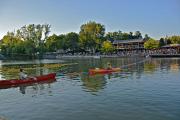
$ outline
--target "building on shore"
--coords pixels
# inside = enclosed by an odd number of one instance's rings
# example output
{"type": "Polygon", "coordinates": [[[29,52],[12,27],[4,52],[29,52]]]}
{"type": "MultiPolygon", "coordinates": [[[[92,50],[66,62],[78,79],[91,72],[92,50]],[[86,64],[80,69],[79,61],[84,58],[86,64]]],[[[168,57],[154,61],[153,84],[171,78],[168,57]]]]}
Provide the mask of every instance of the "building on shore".
{"type": "Polygon", "coordinates": [[[117,51],[121,51],[132,50],[144,50],[144,44],[145,40],[143,39],[130,39],[128,40],[115,40],[113,41],[113,45],[117,51]]]}

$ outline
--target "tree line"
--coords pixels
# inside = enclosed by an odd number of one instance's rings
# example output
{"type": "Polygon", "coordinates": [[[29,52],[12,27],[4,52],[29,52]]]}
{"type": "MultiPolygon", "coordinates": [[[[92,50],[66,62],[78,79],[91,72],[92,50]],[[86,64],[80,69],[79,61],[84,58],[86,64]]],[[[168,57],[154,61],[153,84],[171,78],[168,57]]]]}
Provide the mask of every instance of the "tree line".
{"type": "Polygon", "coordinates": [[[167,36],[163,38],[160,38],[160,40],[156,40],[152,38],[148,39],[144,44],[144,46],[146,49],[150,49],[159,48],[166,45],[171,45],[169,44],[174,45],[172,44],[176,45],[174,44],[180,44],[180,36],[178,36],[174,35],[174,36],[167,37],[167,36]]]}
{"type": "Polygon", "coordinates": [[[109,52],[113,52],[114,50],[112,43],[114,40],[143,39],[148,41],[145,44],[145,48],[153,48],[172,43],[180,43],[179,36],[174,36],[160,39],[160,41],[157,41],[149,37],[146,33],[144,37],[143,37],[140,31],[126,33],[126,32],[119,31],[111,32],[105,32],[105,26],[100,23],[94,22],[95,21],[90,21],[86,23],[81,25],[79,33],[71,32],[66,34],[62,34],[58,35],[54,34],[49,36],[50,31],[51,27],[49,24],[36,24],[38,25],[32,24],[26,25],[22,27],[14,32],[9,32],[4,36],[0,42],[1,55],[2,54],[6,56],[10,56],[14,54],[18,54],[19,55],[21,54],[33,56],[41,56],[46,52],[55,52],[58,50],[62,50],[66,52],[72,52],[70,53],[81,52],[87,52],[91,53],[102,52],[108,53],[109,52]]]}

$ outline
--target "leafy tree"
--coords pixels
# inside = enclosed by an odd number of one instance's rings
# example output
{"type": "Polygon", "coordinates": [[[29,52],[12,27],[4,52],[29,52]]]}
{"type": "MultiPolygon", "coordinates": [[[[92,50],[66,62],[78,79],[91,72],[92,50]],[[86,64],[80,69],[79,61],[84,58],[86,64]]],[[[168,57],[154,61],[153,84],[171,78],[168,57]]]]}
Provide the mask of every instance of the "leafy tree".
{"type": "Polygon", "coordinates": [[[128,40],[129,39],[133,39],[134,38],[133,33],[134,32],[129,32],[128,40]]]}
{"type": "Polygon", "coordinates": [[[21,51],[20,51],[19,47],[20,45],[23,41],[20,39],[15,37],[14,34],[13,34],[9,32],[8,31],[7,35],[4,36],[1,43],[0,48],[1,46],[1,53],[5,55],[9,55],[7,56],[14,54],[14,53],[23,52],[21,51]]]}
{"type": "Polygon", "coordinates": [[[168,45],[172,43],[172,42],[169,38],[167,39],[166,40],[166,44],[168,45]]]}
{"type": "Polygon", "coordinates": [[[79,35],[76,33],[72,32],[67,34],[66,33],[65,39],[65,43],[68,48],[73,51],[75,51],[79,49],[79,42],[78,44],[79,40],[79,35]]]}
{"type": "Polygon", "coordinates": [[[159,42],[158,41],[151,38],[152,39],[150,39],[144,43],[144,48],[149,49],[158,48],[159,46],[159,42]]]}
{"type": "Polygon", "coordinates": [[[59,47],[58,46],[58,36],[54,34],[53,35],[48,37],[45,43],[47,51],[52,52],[56,51],[59,47]]]}
{"type": "MultiPolygon", "coordinates": [[[[112,42],[115,40],[123,40],[134,39],[138,39],[142,38],[141,32],[140,31],[136,31],[134,35],[133,32],[128,32],[130,33],[123,32],[123,33],[120,31],[117,32],[108,32],[105,37],[106,39],[112,42]]],[[[148,35],[146,34],[147,39],[149,39],[148,35]]]]}
{"type": "Polygon", "coordinates": [[[172,36],[168,39],[170,39],[171,43],[176,44],[180,44],[180,36],[172,36]]]}
{"type": "Polygon", "coordinates": [[[115,40],[122,40],[123,39],[122,36],[122,32],[120,30],[117,32],[108,32],[105,37],[106,39],[112,42],[115,40]]]}
{"type": "Polygon", "coordinates": [[[47,38],[50,31],[50,25],[46,24],[42,25],[38,24],[38,25],[33,24],[29,24],[22,27],[15,32],[8,32],[7,35],[4,36],[1,45],[1,50],[3,53],[8,55],[16,53],[22,54],[26,53],[28,55],[33,55],[33,56],[38,52],[42,55],[45,50],[44,43],[47,38]]]}
{"type": "Polygon", "coordinates": [[[150,38],[147,33],[146,35],[145,33],[144,40],[149,40],[150,38]]]}
{"type": "Polygon", "coordinates": [[[127,33],[122,33],[122,40],[128,40],[129,38],[129,34],[127,33]]]}
{"type": "Polygon", "coordinates": [[[105,53],[108,53],[113,51],[114,49],[112,43],[109,41],[104,41],[102,44],[102,46],[101,51],[105,53]]]}
{"type": "Polygon", "coordinates": [[[48,52],[54,52],[59,49],[65,49],[63,50],[67,49],[67,45],[65,43],[65,35],[62,35],[64,34],[57,36],[56,34],[52,34],[54,35],[48,37],[45,43],[46,49],[48,52]]]}
{"type": "Polygon", "coordinates": [[[81,47],[86,50],[89,50],[94,53],[96,49],[100,49],[100,46],[103,41],[105,32],[105,28],[104,25],[100,24],[101,23],[91,22],[91,21],[87,23],[82,25],[80,29],[79,35],[80,43],[81,47]]]}
{"type": "Polygon", "coordinates": [[[160,47],[165,45],[165,43],[164,38],[160,38],[159,43],[159,45],[160,47]]]}
{"type": "Polygon", "coordinates": [[[137,39],[142,38],[142,35],[140,31],[136,31],[135,34],[135,38],[137,39]]]}

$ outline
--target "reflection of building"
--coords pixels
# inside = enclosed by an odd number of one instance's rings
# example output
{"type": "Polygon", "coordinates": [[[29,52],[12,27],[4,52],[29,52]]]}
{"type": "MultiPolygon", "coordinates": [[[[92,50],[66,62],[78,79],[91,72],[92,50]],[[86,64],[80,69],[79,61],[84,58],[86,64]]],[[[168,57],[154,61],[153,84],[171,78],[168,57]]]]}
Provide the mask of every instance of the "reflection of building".
{"type": "Polygon", "coordinates": [[[113,44],[117,50],[143,50],[144,48],[144,42],[146,42],[142,39],[132,39],[128,40],[115,40],[113,43],[113,44]]]}
{"type": "Polygon", "coordinates": [[[170,70],[174,72],[179,72],[179,68],[180,70],[179,65],[180,64],[171,64],[170,66],[170,70]]]}

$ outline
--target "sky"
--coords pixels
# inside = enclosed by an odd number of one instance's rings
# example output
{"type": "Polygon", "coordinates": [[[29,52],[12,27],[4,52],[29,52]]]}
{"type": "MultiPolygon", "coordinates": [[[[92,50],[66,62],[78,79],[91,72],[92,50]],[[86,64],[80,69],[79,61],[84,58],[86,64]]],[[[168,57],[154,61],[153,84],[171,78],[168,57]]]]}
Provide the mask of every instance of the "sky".
{"type": "Polygon", "coordinates": [[[107,32],[117,31],[121,30],[123,32],[131,32],[140,31],[144,34],[148,34],[152,38],[158,39],[162,37],[174,35],[180,35],[180,0],[0,0],[0,39],[9,31],[13,31],[18,29],[25,25],[30,24],[42,24],[46,23],[51,25],[51,34],[64,34],[70,32],[79,32],[81,25],[90,21],[95,21],[104,25],[105,25],[106,31],[107,32]]]}

